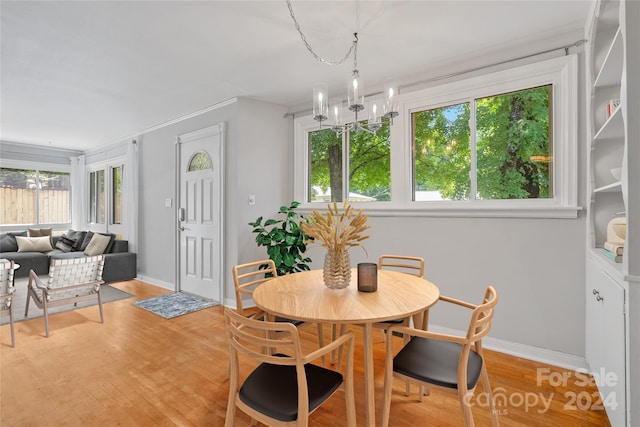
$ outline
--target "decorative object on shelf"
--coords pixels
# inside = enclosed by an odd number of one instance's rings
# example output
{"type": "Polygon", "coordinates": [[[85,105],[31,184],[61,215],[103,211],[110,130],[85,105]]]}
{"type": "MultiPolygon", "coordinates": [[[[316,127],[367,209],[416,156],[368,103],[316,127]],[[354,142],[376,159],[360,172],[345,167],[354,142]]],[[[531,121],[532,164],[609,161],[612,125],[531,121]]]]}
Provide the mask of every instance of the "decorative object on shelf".
{"type": "Polygon", "coordinates": [[[341,213],[340,213],[336,202],[329,204],[326,217],[316,209],[306,222],[301,222],[301,228],[304,233],[313,239],[319,241],[327,250],[323,270],[323,277],[326,286],[333,289],[341,289],[349,286],[351,278],[351,268],[348,251],[350,247],[360,246],[360,242],[370,237],[361,233],[370,228],[366,216],[361,209],[356,213],[353,207],[345,201],[341,213]]]}
{"type": "Polygon", "coordinates": [[[301,204],[294,200],[289,206],[281,206],[279,212],[285,217],[281,219],[267,219],[262,223],[263,217],[259,217],[255,222],[248,224],[254,228],[252,232],[257,234],[255,240],[258,246],[266,246],[268,257],[274,261],[278,275],[283,275],[297,272],[310,270],[309,264],[312,260],[308,257],[303,257],[309,238],[300,228],[300,224],[305,223],[307,219],[294,210],[301,204]]]}
{"type": "Polygon", "coordinates": [[[605,256],[609,259],[617,263],[622,263],[623,256],[621,255],[617,255],[605,249],[602,250],[602,251],[605,256]]]}
{"type": "Polygon", "coordinates": [[[607,228],[607,242],[620,244],[624,245],[626,234],[626,230],[627,220],[626,215],[622,217],[616,217],[609,221],[607,228]]]}
{"type": "Polygon", "coordinates": [[[375,292],[377,289],[377,275],[378,267],[376,263],[359,263],[357,266],[357,277],[358,291],[365,292],[375,292]]]}
{"type": "Polygon", "coordinates": [[[607,117],[611,117],[620,105],[620,99],[611,99],[607,104],[607,117]]]}
{"type": "Polygon", "coordinates": [[[328,85],[324,83],[316,83],[313,87],[313,118],[320,123],[322,129],[322,122],[330,120],[331,128],[339,135],[346,131],[354,132],[365,131],[374,134],[385,124],[393,122],[393,118],[399,116],[397,101],[398,89],[396,84],[388,83],[385,87],[383,93],[384,98],[375,97],[369,101],[368,107],[364,102],[365,94],[362,79],[360,78],[357,63],[357,55],[358,33],[354,33],[354,40],[351,46],[343,58],[337,61],[325,60],[316,53],[307,41],[296,19],[290,0],[286,1],[296,29],[307,49],[312,55],[317,60],[328,65],[340,65],[353,54],[354,66],[348,85],[348,92],[346,108],[355,114],[351,123],[343,124],[343,117],[344,106],[340,98],[328,98],[328,85]],[[368,119],[366,126],[359,122],[358,113],[367,109],[368,119]]]}
{"type": "Polygon", "coordinates": [[[622,256],[624,253],[624,244],[605,241],[604,244],[604,249],[612,253],[613,254],[622,256]]]}
{"type": "Polygon", "coordinates": [[[609,221],[607,228],[607,236],[602,251],[605,256],[616,263],[622,263],[625,241],[627,220],[626,215],[621,217],[616,217],[609,221]]]}

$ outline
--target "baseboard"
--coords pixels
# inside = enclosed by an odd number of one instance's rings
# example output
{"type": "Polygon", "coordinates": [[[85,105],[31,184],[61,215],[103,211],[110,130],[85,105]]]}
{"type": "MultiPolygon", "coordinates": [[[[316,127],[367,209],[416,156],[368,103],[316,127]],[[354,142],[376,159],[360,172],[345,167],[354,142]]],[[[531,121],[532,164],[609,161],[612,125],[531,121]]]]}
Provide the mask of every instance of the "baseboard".
{"type": "Polygon", "coordinates": [[[175,291],[175,285],[176,284],[167,282],[147,276],[139,275],[137,277],[138,280],[154,285],[171,291],[175,291]]]}
{"type": "MultiPolygon", "coordinates": [[[[495,338],[488,336],[483,339],[483,348],[496,351],[514,356],[571,370],[590,370],[585,358],[556,351],[495,338]]],[[[467,331],[460,331],[436,325],[430,324],[429,329],[435,332],[456,335],[465,335],[467,331]]]]}
{"type": "MultiPolygon", "coordinates": [[[[237,306],[235,298],[225,298],[223,303],[225,307],[229,307],[235,309],[233,310],[237,309],[237,306]]],[[[255,305],[252,300],[249,304],[245,305],[244,308],[250,308],[255,307],[255,305]]]]}
{"type": "MultiPolygon", "coordinates": [[[[495,338],[488,336],[483,339],[483,347],[487,349],[496,351],[518,357],[574,371],[579,370],[590,370],[585,357],[568,354],[556,351],[495,338]]],[[[430,324],[429,329],[435,332],[464,336],[466,332],[436,325],[430,324]]],[[[225,299],[225,306],[235,308],[236,303],[235,299],[225,299]]],[[[245,308],[255,307],[254,301],[249,300],[245,303],[245,308]]]]}

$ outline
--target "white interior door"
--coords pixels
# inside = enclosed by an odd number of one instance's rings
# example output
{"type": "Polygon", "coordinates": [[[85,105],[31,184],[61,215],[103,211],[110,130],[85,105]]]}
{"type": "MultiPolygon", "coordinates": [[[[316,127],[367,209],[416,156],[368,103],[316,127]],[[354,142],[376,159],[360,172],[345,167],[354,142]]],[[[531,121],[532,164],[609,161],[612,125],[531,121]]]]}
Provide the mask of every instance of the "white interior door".
{"type": "Polygon", "coordinates": [[[223,178],[222,167],[223,123],[219,125],[182,135],[177,138],[179,165],[179,205],[177,211],[179,252],[178,290],[222,302],[222,276],[221,272],[222,258],[222,222],[223,178]]]}

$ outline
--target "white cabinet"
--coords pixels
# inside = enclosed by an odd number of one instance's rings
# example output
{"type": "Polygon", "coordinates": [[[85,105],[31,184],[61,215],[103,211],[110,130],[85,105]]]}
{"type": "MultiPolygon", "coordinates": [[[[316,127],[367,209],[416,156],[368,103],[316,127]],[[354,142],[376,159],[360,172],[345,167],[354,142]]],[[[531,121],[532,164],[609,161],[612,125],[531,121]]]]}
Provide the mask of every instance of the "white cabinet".
{"type": "Polygon", "coordinates": [[[587,31],[588,47],[586,54],[588,162],[587,167],[587,214],[585,356],[594,375],[598,380],[598,386],[612,426],[640,426],[640,373],[640,261],[640,111],[640,6],[640,2],[633,0],[597,0],[592,21],[587,31]],[[627,224],[622,263],[615,263],[604,255],[602,246],[607,239],[607,226],[614,217],[626,215],[627,224]],[[619,100],[619,107],[608,108],[611,100],[619,100]]]}
{"type": "Polygon", "coordinates": [[[597,410],[600,404],[604,406],[612,426],[626,426],[626,326],[625,287],[610,275],[611,271],[607,271],[608,266],[603,261],[592,257],[587,263],[586,312],[587,334],[585,338],[586,344],[586,356],[600,392],[601,400],[592,399],[592,409],[597,410]]]}

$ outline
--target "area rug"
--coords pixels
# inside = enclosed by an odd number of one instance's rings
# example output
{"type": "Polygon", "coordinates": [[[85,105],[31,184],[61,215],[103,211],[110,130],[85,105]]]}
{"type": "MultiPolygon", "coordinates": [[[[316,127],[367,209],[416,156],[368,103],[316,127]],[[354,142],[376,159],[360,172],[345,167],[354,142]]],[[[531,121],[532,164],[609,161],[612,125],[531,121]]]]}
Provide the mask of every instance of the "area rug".
{"type": "Polygon", "coordinates": [[[164,318],[169,319],[218,305],[215,301],[188,294],[178,292],[133,302],[133,304],[151,312],[164,318]]]}
{"type": "MultiPolygon", "coordinates": [[[[28,285],[28,278],[19,278],[14,280],[14,284],[16,289],[12,302],[14,309],[14,322],[41,317],[44,315],[43,310],[38,308],[31,300],[29,307],[29,312],[27,317],[23,316],[26,305],[26,301],[28,285]]],[[[101,285],[102,303],[106,303],[133,297],[134,295],[108,285],[101,285]]],[[[49,315],[74,310],[79,308],[97,305],[97,297],[96,300],[92,300],[80,302],[76,305],[72,304],[53,307],[48,309],[49,315]]],[[[9,314],[3,312],[0,320],[0,324],[4,324],[9,323],[9,314]]]]}

